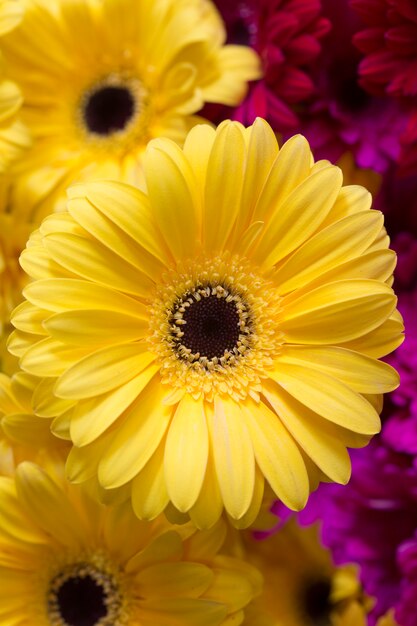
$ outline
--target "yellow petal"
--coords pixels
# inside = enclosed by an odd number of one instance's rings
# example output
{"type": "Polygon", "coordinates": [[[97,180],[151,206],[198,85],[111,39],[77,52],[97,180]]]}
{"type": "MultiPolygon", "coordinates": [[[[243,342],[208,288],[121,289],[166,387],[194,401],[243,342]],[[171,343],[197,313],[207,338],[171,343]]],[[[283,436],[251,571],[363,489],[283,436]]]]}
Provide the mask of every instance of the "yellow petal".
{"type": "Polygon", "coordinates": [[[115,488],[124,484],[136,476],[145,466],[159,445],[168,427],[172,417],[173,407],[161,404],[166,391],[157,376],[145,389],[134,404],[125,412],[123,422],[118,428],[107,451],[103,454],[99,466],[99,482],[106,489],[115,488]]]}
{"type": "Polygon", "coordinates": [[[141,571],[135,578],[135,582],[141,590],[141,596],[146,599],[156,598],[164,605],[165,598],[175,597],[192,598],[197,598],[205,592],[214,578],[213,573],[210,568],[200,563],[181,562],[177,563],[163,563],[153,565],[141,571]]]}
{"type": "Polygon", "coordinates": [[[238,404],[228,397],[216,398],[211,430],[212,442],[216,471],[225,508],[232,518],[240,519],[246,512],[252,500],[254,485],[255,472],[253,448],[249,433],[243,419],[241,409],[238,404]]]}
{"type": "Polygon", "coordinates": [[[284,298],[282,302],[283,310],[280,328],[285,334],[287,343],[331,344],[349,341],[375,329],[387,319],[394,309],[396,304],[396,297],[388,286],[378,281],[364,280],[345,280],[326,284],[311,291],[290,302],[284,298]]]}
{"type": "Polygon", "coordinates": [[[305,243],[279,268],[274,277],[278,284],[280,293],[284,294],[300,287],[320,276],[325,272],[351,259],[361,255],[382,227],[383,223],[383,217],[381,213],[374,211],[368,211],[355,214],[345,218],[320,231],[305,243]]]}
{"type": "Polygon", "coordinates": [[[207,465],[209,443],[206,420],[202,401],[196,401],[186,394],[178,405],[168,431],[166,443],[164,462],[167,489],[171,500],[178,510],[186,513],[195,503],[202,487],[207,465]]]}
{"type": "Polygon", "coordinates": [[[237,216],[239,212],[245,161],[245,145],[242,131],[238,124],[230,122],[223,125],[217,132],[208,163],[208,168],[205,189],[205,205],[203,215],[203,229],[204,247],[212,253],[222,251],[234,225],[237,216]]]}
{"type": "Polygon", "coordinates": [[[309,483],[306,468],[298,447],[279,419],[262,401],[257,404],[251,401],[242,405],[243,414],[250,433],[255,453],[256,461],[275,494],[288,507],[295,510],[300,510],[305,506],[309,492],[309,483]]]}
{"type": "Polygon", "coordinates": [[[56,395],[64,399],[81,399],[95,397],[112,390],[131,380],[140,373],[155,360],[155,356],[151,353],[145,351],[146,347],[139,344],[127,344],[129,345],[113,346],[99,350],[78,361],[63,373],[57,382],[55,390],[56,395]]]}
{"type": "Polygon", "coordinates": [[[292,191],[306,179],[310,172],[311,160],[312,157],[309,145],[306,139],[300,135],[296,135],[288,140],[281,148],[263,188],[255,209],[253,219],[263,221],[268,220],[276,209],[289,195],[292,191]]]}
{"type": "Polygon", "coordinates": [[[362,354],[339,347],[303,346],[284,346],[282,352],[277,358],[277,362],[284,364],[288,363],[318,370],[336,378],[347,385],[355,391],[361,393],[378,394],[392,391],[399,386],[399,377],[396,371],[389,365],[362,354]]]}
{"type": "Polygon", "coordinates": [[[301,403],[328,420],[361,434],[376,434],[380,429],[380,423],[379,416],[371,405],[359,394],[355,392],[349,387],[335,378],[321,371],[294,364],[276,362],[274,371],[269,372],[269,376],[301,403]]]}
{"type": "Polygon", "coordinates": [[[100,243],[80,236],[57,232],[44,237],[45,247],[55,262],[80,277],[114,289],[118,289],[127,293],[147,297],[153,285],[148,277],[121,257],[115,254],[100,243]]]}
{"type": "Polygon", "coordinates": [[[351,470],[350,459],[345,445],[334,428],[332,433],[332,425],[292,397],[276,384],[269,382],[264,387],[263,393],[285,426],[304,451],[325,474],[332,480],[339,483],[346,484],[350,478],[351,470]]]}
{"type": "Polygon", "coordinates": [[[254,254],[255,260],[265,267],[270,267],[292,252],[312,235],[324,220],[334,203],[342,184],[342,174],[337,167],[331,166],[316,172],[301,182],[281,204],[276,204],[276,209],[267,224],[260,242],[254,254]]]}
{"type": "Polygon", "coordinates": [[[169,140],[159,140],[151,141],[146,151],[145,172],[152,212],[166,243],[175,259],[186,258],[192,254],[198,235],[197,211],[195,205],[195,193],[191,192],[194,185],[194,177],[189,164],[182,151],[179,147],[169,140]],[[175,154],[175,158],[170,154],[172,150],[175,154]]]}
{"type": "Polygon", "coordinates": [[[141,472],[132,480],[132,506],[136,516],[140,519],[151,520],[157,517],[166,507],[169,501],[169,498],[166,487],[163,459],[164,455],[165,441],[163,440],[158,448],[141,472]]]}

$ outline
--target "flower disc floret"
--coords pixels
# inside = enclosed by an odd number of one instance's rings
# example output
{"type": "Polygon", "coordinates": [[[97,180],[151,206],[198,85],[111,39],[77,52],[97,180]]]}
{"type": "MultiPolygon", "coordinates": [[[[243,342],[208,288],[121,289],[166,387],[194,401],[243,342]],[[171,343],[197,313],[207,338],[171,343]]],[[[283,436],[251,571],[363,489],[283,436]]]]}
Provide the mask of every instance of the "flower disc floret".
{"type": "Polygon", "coordinates": [[[35,414],[53,419],[52,431],[74,443],[66,464],[71,481],[98,480],[101,491],[131,493],[133,507],[139,518],[153,518],[163,511],[188,514],[200,528],[213,525],[224,509],[236,525],[247,526],[255,519],[262,502],[265,480],[288,507],[303,508],[310,490],[322,477],[344,483],[349,479],[350,463],[346,448],[364,445],[379,428],[380,395],[399,385],[396,371],[378,360],[402,342],[402,325],[391,284],[395,259],[379,212],[370,210],[370,194],[358,185],[343,187],[341,171],[326,161],[314,162],[307,141],[298,135],[279,148],[273,131],[262,119],[249,128],[227,121],[216,130],[200,125],[190,132],[182,149],[168,139],[151,141],[144,158],[146,193],[121,183],[101,182],[73,186],[69,191],[68,213],[49,216],[32,236],[20,260],[32,281],[24,290],[26,300],[13,314],[14,331],[8,347],[20,360],[21,367],[40,380],[32,398],[35,414]]]}

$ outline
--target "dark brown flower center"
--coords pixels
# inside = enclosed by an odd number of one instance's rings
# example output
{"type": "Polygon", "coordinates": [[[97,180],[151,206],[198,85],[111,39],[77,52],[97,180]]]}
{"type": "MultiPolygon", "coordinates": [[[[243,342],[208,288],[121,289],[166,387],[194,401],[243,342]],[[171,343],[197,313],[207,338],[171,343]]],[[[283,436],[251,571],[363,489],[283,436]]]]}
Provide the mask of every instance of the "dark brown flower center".
{"type": "Polygon", "coordinates": [[[229,356],[239,357],[248,346],[249,340],[252,333],[252,325],[248,308],[241,297],[222,285],[200,285],[193,292],[188,292],[176,302],[171,315],[170,322],[172,333],[172,339],[178,355],[191,361],[204,359],[208,361],[219,360],[229,356]]]}
{"type": "Polygon", "coordinates": [[[331,626],[330,614],[333,607],[330,600],[331,588],[331,581],[327,579],[321,579],[309,583],[305,588],[303,592],[302,605],[305,614],[311,624],[315,626],[331,626]]]}
{"type": "Polygon", "coordinates": [[[115,132],[124,130],[134,116],[136,105],[133,93],[126,86],[103,86],[91,93],[86,100],[83,113],[85,124],[89,132],[103,136],[109,135],[115,132]]]}
{"type": "Polygon", "coordinates": [[[84,577],[76,576],[68,578],[57,591],[57,604],[62,618],[68,625],[75,626],[95,626],[99,623],[101,619],[107,615],[106,596],[104,589],[90,575],[84,577]]]}
{"type": "Polygon", "coordinates": [[[112,576],[88,563],[79,563],[67,567],[55,577],[51,583],[48,598],[48,605],[49,623],[53,626],[116,626],[120,612],[121,602],[119,589],[112,576]]]}

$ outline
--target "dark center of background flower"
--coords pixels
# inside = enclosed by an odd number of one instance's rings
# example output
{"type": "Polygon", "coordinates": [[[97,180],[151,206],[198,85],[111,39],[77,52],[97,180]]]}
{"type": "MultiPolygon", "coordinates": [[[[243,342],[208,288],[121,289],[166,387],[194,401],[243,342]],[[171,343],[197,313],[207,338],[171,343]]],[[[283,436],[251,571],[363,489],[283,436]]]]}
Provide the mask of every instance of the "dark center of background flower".
{"type": "Polygon", "coordinates": [[[315,626],[331,626],[330,614],[332,609],[332,605],[330,600],[331,586],[331,581],[327,579],[322,579],[311,582],[307,584],[303,592],[302,605],[304,613],[308,619],[308,622],[315,626]]]}
{"type": "Polygon", "coordinates": [[[70,626],[95,626],[99,623],[101,619],[107,615],[106,596],[104,588],[88,575],[84,577],[74,576],[69,578],[61,585],[56,594],[57,598],[57,606],[64,622],[70,626]]]}
{"type": "Polygon", "coordinates": [[[236,345],[239,338],[239,315],[234,301],[229,302],[224,298],[219,298],[215,294],[195,302],[184,311],[183,318],[185,324],[182,329],[183,333],[182,344],[193,352],[205,356],[209,359],[216,357],[220,358],[226,350],[232,350],[236,345]]]}
{"type": "Polygon", "coordinates": [[[135,113],[135,109],[136,105],[134,96],[130,90],[124,86],[103,86],[91,93],[85,102],[83,114],[85,123],[88,130],[92,133],[106,136],[118,131],[124,130],[131,120],[135,113]]]}

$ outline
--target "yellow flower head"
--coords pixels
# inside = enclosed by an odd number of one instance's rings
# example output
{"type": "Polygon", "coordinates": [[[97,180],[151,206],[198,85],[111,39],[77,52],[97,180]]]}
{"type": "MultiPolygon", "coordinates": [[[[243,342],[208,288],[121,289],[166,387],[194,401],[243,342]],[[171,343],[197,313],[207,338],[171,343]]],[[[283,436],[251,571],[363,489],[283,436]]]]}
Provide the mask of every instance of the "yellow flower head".
{"type": "Polygon", "coordinates": [[[96,504],[84,493],[60,478],[58,473],[47,472],[34,464],[26,462],[17,467],[15,479],[0,477],[0,623],[18,623],[22,626],[169,626],[218,626],[242,623],[244,607],[261,591],[261,577],[254,568],[239,559],[227,556],[222,551],[226,526],[218,525],[210,531],[196,531],[188,525],[176,528],[160,518],[152,522],[140,522],[127,504],[110,508],[96,504]]]}
{"type": "Polygon", "coordinates": [[[151,138],[163,136],[182,143],[187,132],[199,119],[194,115],[207,101],[233,105],[238,104],[245,94],[247,81],[259,77],[259,65],[255,52],[243,46],[225,45],[225,28],[211,0],[51,0],[22,0],[25,10],[23,21],[2,43],[10,74],[20,87],[24,97],[23,116],[34,138],[33,149],[21,165],[22,175],[16,180],[14,204],[32,211],[35,220],[64,203],[66,186],[72,181],[105,177],[137,184],[142,178],[140,162],[144,148],[151,138]]]}
{"type": "Polygon", "coordinates": [[[363,446],[380,427],[381,394],[398,386],[398,374],[388,365],[377,360],[402,343],[402,324],[390,284],[395,263],[379,212],[370,210],[371,195],[359,186],[342,187],[341,171],[327,162],[314,163],[307,140],[297,135],[279,149],[272,128],[260,119],[250,129],[228,121],[215,130],[201,125],[190,131],[183,150],[170,140],[151,141],[144,160],[147,193],[121,183],[103,182],[76,185],[69,190],[68,213],[50,215],[31,238],[20,262],[34,280],[24,290],[26,301],[14,311],[10,350],[19,358],[22,369],[40,378],[33,400],[35,413],[58,416],[54,424],[74,444],[66,466],[71,481],[82,481],[96,475],[104,490],[129,486],[136,515],[152,519],[171,503],[180,513],[187,513],[200,528],[214,524],[224,509],[239,526],[250,525],[260,509],[265,479],[284,504],[300,510],[321,478],[347,483],[351,466],[346,447],[363,446]]]}
{"type": "Polygon", "coordinates": [[[302,529],[294,520],[290,521],[274,535],[264,540],[257,540],[248,532],[243,534],[243,548],[239,552],[262,573],[264,581],[262,594],[252,602],[245,613],[244,626],[312,626],[316,625],[337,626],[366,626],[367,622],[366,615],[372,607],[373,601],[363,593],[358,577],[358,571],[355,565],[334,566],[329,551],[321,545],[317,525],[302,529]]]}
{"type": "Polygon", "coordinates": [[[56,460],[60,464],[68,452],[69,444],[65,440],[61,440],[51,434],[49,421],[34,416],[31,407],[31,400],[35,384],[34,378],[20,371],[11,378],[0,372],[0,475],[12,475],[17,465],[24,460],[30,460],[42,463],[45,457],[56,460]]]}

